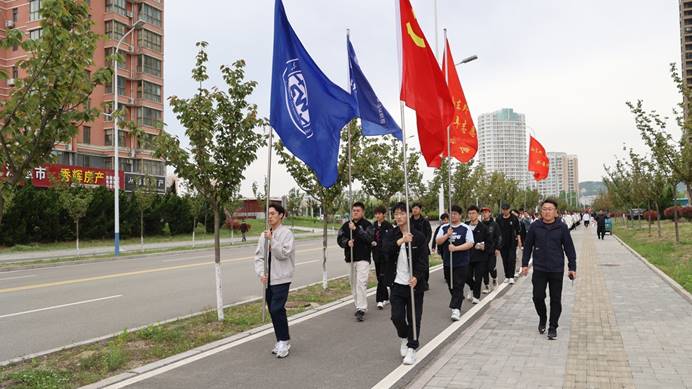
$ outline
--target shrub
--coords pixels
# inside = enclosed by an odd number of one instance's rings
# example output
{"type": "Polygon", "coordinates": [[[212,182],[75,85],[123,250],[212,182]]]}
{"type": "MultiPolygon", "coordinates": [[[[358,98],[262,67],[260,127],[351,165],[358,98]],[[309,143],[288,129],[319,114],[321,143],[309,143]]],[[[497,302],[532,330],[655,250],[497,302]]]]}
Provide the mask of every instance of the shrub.
{"type": "Polygon", "coordinates": [[[674,219],[674,209],[677,208],[678,218],[684,218],[688,220],[692,220],[692,206],[677,206],[673,207],[669,207],[664,210],[664,217],[667,219],[674,219]]]}
{"type": "Polygon", "coordinates": [[[643,219],[649,221],[650,219],[652,223],[657,220],[658,216],[658,212],[654,210],[648,210],[643,213],[643,219]]]}

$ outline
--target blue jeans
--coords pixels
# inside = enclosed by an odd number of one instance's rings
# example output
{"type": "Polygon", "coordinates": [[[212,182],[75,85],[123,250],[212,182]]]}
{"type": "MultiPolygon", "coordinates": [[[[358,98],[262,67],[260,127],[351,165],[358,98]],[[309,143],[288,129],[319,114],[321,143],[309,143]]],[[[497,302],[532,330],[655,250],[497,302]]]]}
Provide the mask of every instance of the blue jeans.
{"type": "Polygon", "coordinates": [[[286,284],[272,285],[266,289],[266,300],[274,329],[277,341],[287,341],[290,339],[287,315],[285,307],[289,292],[290,283],[284,283],[286,284]]]}

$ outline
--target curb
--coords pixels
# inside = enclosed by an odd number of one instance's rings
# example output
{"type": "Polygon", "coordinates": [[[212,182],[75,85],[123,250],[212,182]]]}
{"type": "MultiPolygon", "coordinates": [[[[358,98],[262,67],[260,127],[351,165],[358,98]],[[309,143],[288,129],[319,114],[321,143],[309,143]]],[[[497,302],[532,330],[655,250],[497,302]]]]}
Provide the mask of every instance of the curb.
{"type": "Polygon", "coordinates": [[[692,304],[692,295],[678,283],[664,272],[654,265],[649,262],[646,258],[642,256],[632,248],[628,245],[616,235],[613,235],[619,243],[629,251],[637,258],[642,262],[648,267],[664,281],[669,284],[669,286],[689,303],[692,304]]]}

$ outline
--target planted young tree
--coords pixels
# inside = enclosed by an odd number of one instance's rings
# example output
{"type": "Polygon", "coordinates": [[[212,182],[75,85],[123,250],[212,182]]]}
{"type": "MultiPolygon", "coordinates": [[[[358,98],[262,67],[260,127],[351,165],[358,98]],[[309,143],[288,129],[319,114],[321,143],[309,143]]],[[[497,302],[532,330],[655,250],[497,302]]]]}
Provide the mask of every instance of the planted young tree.
{"type": "MultiPolygon", "coordinates": [[[[0,223],[4,210],[4,203],[32,169],[50,161],[54,145],[60,142],[68,143],[73,139],[82,123],[89,122],[97,117],[99,111],[89,107],[89,97],[96,85],[105,84],[112,77],[109,69],[94,69],[94,52],[100,36],[92,31],[93,22],[90,16],[88,2],[77,0],[43,0],[41,4],[41,39],[25,39],[26,33],[24,29],[7,29],[4,37],[0,39],[0,47],[7,49],[18,45],[27,52],[27,57],[17,63],[18,76],[8,98],[0,101],[0,176],[6,176],[0,182],[0,223]]],[[[4,71],[0,71],[0,78],[10,77],[4,71]]]]}
{"type": "Polygon", "coordinates": [[[287,211],[291,219],[291,224],[293,228],[295,223],[294,224],[295,216],[299,213],[302,206],[303,201],[306,195],[297,188],[292,188],[289,192],[287,198],[287,211]]]}
{"type": "Polygon", "coordinates": [[[145,176],[133,192],[132,195],[139,215],[140,227],[140,251],[144,252],[144,212],[152,207],[158,195],[156,191],[155,184],[149,176],[145,176]]]}
{"type": "Polygon", "coordinates": [[[249,97],[256,87],[257,82],[245,80],[245,63],[242,59],[235,62],[230,66],[222,65],[220,69],[225,85],[223,89],[217,87],[207,88],[202,84],[208,80],[206,42],[197,42],[198,52],[196,58],[196,64],[192,72],[193,79],[199,86],[195,95],[189,98],[170,97],[169,101],[176,117],[183,126],[190,143],[190,150],[183,149],[178,138],[164,133],[158,138],[157,156],[165,158],[170,165],[174,167],[177,175],[189,182],[193,189],[209,203],[214,219],[214,258],[215,266],[217,315],[219,320],[224,320],[222,292],[220,256],[220,219],[223,206],[228,199],[237,198],[245,170],[257,157],[257,150],[261,146],[263,137],[256,129],[266,122],[258,117],[257,106],[248,102],[249,97]]]}
{"type": "Polygon", "coordinates": [[[70,217],[75,224],[76,250],[76,255],[80,256],[79,236],[80,232],[80,221],[87,213],[90,204],[94,197],[94,193],[92,189],[82,188],[78,186],[78,182],[73,183],[55,182],[53,187],[58,191],[60,204],[70,217]]]}

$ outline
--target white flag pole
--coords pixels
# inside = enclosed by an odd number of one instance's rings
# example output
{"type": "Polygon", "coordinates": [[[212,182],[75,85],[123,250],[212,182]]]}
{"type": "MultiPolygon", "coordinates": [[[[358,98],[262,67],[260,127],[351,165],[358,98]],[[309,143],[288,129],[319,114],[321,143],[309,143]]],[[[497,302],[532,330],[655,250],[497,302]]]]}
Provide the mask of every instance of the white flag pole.
{"type": "MultiPolygon", "coordinates": [[[[268,156],[267,177],[267,181],[265,191],[266,200],[265,209],[265,231],[270,229],[268,217],[270,201],[271,173],[272,147],[272,141],[273,129],[269,126],[268,145],[268,156]]],[[[269,240],[264,237],[264,274],[268,277],[266,283],[263,287],[263,299],[262,318],[262,322],[266,322],[266,314],[267,306],[266,291],[269,286],[270,281],[269,278],[269,261],[271,260],[269,240]]]]}
{"type": "MultiPolygon", "coordinates": [[[[451,228],[451,218],[452,196],[452,182],[451,165],[452,161],[451,154],[451,135],[450,137],[451,126],[447,125],[447,160],[448,164],[447,168],[448,172],[448,206],[449,228],[451,228]]],[[[445,69],[445,81],[448,86],[449,80],[448,76],[449,74],[449,67],[455,65],[446,62],[448,46],[447,33],[447,29],[444,27],[444,51],[443,55],[444,57],[443,62],[446,64],[445,69]]],[[[454,288],[453,277],[453,268],[452,253],[450,252],[449,268],[450,290],[454,288]]]]}
{"type": "MultiPolygon", "coordinates": [[[[353,201],[352,196],[352,171],[351,167],[352,163],[351,152],[351,135],[350,126],[347,126],[348,136],[347,154],[348,158],[348,193],[349,215],[349,222],[353,221],[351,213],[353,201]]],[[[356,278],[355,261],[353,255],[353,247],[351,244],[350,249],[351,278],[351,285],[354,302],[357,308],[356,289],[356,278]]],[[[353,241],[353,231],[349,226],[349,237],[350,241],[353,241]]],[[[350,37],[350,29],[347,29],[347,42],[350,37]]],[[[350,83],[350,75],[349,77],[349,85],[350,83]]]]}

